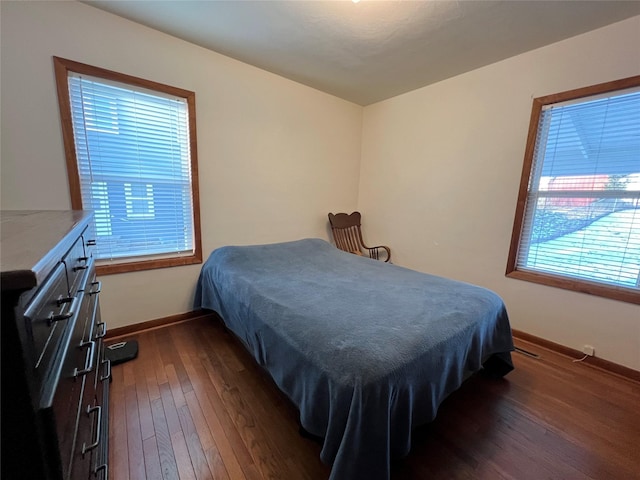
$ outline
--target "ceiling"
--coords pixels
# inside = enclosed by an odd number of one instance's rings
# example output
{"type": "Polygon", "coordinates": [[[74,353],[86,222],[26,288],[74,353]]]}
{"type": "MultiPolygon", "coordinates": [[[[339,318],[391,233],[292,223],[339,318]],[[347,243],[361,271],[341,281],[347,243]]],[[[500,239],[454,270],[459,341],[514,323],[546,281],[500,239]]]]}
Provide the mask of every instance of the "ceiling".
{"type": "Polygon", "coordinates": [[[551,1],[481,0],[389,1],[361,0],[358,4],[348,0],[302,1],[251,1],[85,0],[88,4],[263,69],[361,105],[368,105],[512,56],[640,14],[640,1],[551,1]]]}

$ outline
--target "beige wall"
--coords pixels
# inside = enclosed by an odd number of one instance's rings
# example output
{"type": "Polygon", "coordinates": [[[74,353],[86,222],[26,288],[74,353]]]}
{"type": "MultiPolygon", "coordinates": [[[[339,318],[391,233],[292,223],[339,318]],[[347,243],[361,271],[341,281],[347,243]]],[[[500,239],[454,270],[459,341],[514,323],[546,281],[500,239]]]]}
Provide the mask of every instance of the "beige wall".
{"type": "Polygon", "coordinates": [[[365,108],[364,112],[359,206],[367,223],[367,236],[373,241],[392,245],[395,262],[412,268],[482,285],[497,291],[506,301],[513,327],[579,350],[586,344],[593,345],[598,356],[640,371],[640,306],[505,278],[505,272],[532,101],[535,97],[640,74],[640,16],[497,63],[365,108]]]}
{"type": "MultiPolygon", "coordinates": [[[[1,2],[1,205],[3,209],[69,209],[70,205],[53,70],[52,55],[59,56],[195,91],[196,100],[203,250],[207,256],[217,246],[282,241],[306,237],[327,238],[327,211],[355,209],[357,203],[362,113],[363,108],[77,2],[1,2]]],[[[190,311],[199,265],[101,277],[103,288],[101,299],[103,316],[112,328],[190,311]]]]}

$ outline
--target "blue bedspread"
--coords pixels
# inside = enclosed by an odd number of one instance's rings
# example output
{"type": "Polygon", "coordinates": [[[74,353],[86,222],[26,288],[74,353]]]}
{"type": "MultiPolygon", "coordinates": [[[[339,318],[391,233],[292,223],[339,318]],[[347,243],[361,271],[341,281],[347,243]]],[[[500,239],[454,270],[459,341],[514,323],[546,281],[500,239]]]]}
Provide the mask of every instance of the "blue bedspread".
{"type": "Polygon", "coordinates": [[[412,428],[433,420],[442,401],[485,363],[498,364],[502,375],[513,368],[510,355],[513,345],[510,327],[504,304],[495,293],[480,287],[418,272],[340,251],[321,239],[307,239],[280,244],[223,247],[214,251],[204,265],[197,286],[195,307],[215,310],[300,410],[300,422],[308,432],[324,438],[320,459],[332,466],[330,480],[389,479],[391,458],[406,455],[410,448],[412,428]]]}

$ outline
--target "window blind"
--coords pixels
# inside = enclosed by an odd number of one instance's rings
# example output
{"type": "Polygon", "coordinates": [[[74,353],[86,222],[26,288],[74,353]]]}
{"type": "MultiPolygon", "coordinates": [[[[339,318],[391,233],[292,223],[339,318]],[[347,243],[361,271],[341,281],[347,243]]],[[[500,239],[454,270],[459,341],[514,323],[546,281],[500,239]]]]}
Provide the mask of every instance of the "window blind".
{"type": "Polygon", "coordinates": [[[528,189],[526,208],[517,260],[517,269],[553,274],[605,284],[640,289],[640,91],[634,89],[570,102],[546,105],[541,112],[528,189]]]}
{"type": "Polygon", "coordinates": [[[194,250],[194,235],[188,109],[186,99],[71,72],[68,77],[71,112],[83,207],[95,211],[98,259],[123,261],[163,255],[192,254],[194,250]]]}

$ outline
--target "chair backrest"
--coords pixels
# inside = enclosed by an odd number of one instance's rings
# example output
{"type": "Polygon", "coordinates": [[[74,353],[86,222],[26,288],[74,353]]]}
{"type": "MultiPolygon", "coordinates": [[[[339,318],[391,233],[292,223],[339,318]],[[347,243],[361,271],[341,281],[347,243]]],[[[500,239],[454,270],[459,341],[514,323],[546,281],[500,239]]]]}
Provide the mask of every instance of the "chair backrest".
{"type": "Polygon", "coordinates": [[[342,213],[335,214],[329,213],[328,216],[336,246],[339,249],[347,252],[361,254],[364,244],[361,231],[361,214],[357,211],[350,214],[342,213]]]}
{"type": "Polygon", "coordinates": [[[342,213],[335,214],[329,213],[328,215],[335,243],[337,248],[344,251],[361,255],[365,252],[371,259],[381,260],[380,253],[386,253],[386,257],[385,262],[390,262],[391,256],[391,249],[387,246],[381,245],[370,247],[364,243],[361,230],[361,214],[357,211],[350,214],[342,213]]]}

